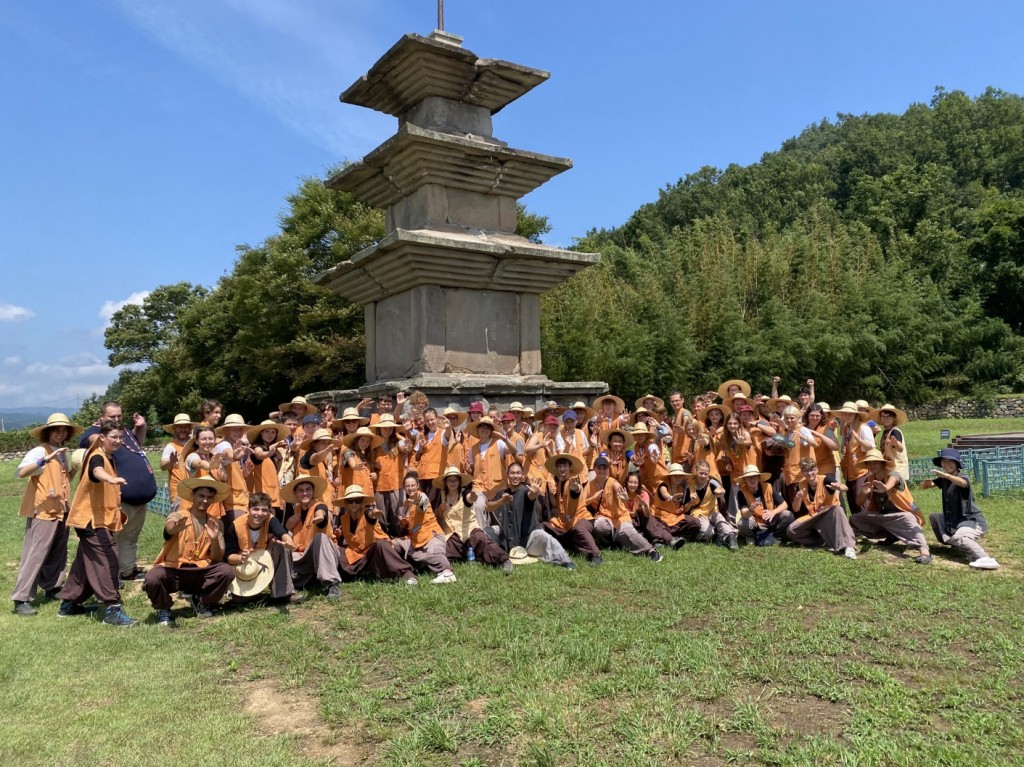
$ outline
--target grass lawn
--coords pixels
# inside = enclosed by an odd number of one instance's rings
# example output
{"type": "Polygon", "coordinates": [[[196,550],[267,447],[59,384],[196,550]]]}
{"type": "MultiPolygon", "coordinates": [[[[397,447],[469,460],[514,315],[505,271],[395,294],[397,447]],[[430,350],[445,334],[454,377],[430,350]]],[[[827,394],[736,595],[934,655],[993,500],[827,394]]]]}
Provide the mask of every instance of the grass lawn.
{"type": "MultiPolygon", "coordinates": [[[[784,548],[733,551],[691,544],[655,564],[612,551],[601,569],[581,564],[575,574],[538,563],[518,569],[510,578],[483,566],[457,566],[460,583],[448,586],[345,585],[340,605],[316,597],[291,610],[251,609],[200,622],[183,610],[177,632],[161,631],[151,622],[130,630],[111,629],[84,618],[56,619],[56,604],[43,605],[30,620],[0,611],[3,654],[0,664],[0,765],[132,765],[174,761],[232,765],[723,765],[1024,765],[1024,614],[1021,610],[1021,496],[982,501],[993,531],[983,543],[1005,567],[994,573],[974,572],[956,555],[936,546],[933,567],[916,566],[899,548],[873,547],[853,563],[822,552],[784,548]]],[[[15,515],[24,483],[13,479],[13,463],[0,466],[0,585],[9,595],[16,571],[23,524],[15,515]]],[[[930,454],[923,442],[945,424],[930,422],[906,430],[913,455],[930,454]]],[[[152,518],[144,531],[143,556],[151,560],[159,546],[160,518],[152,518]]],[[[148,604],[135,586],[125,604],[135,618],[152,618],[148,604]]],[[[925,513],[940,509],[936,490],[916,493],[925,513]]],[[[1022,429],[989,420],[977,431],[1022,429]]]]}

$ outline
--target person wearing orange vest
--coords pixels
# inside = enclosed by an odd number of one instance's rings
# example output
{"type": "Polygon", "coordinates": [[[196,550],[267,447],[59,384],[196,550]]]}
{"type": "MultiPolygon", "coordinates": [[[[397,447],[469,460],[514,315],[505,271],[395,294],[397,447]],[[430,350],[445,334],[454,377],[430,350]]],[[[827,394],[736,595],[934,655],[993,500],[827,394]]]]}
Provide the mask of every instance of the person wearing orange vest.
{"type": "Polygon", "coordinates": [[[341,551],[339,565],[342,572],[347,578],[361,578],[385,580],[401,579],[408,585],[412,586],[418,583],[412,567],[395,548],[391,538],[381,525],[385,518],[383,510],[375,505],[373,497],[367,494],[360,485],[354,484],[345,488],[344,493],[334,501],[339,508],[336,532],[341,551]]]}
{"type": "Polygon", "coordinates": [[[675,463],[670,465],[663,482],[659,483],[652,501],[652,516],[655,521],[648,524],[649,533],[652,537],[678,549],[685,541],[710,542],[716,534],[720,542],[734,550],[737,531],[734,522],[724,516],[726,492],[721,483],[712,476],[709,463],[702,460],[695,464],[693,473],[687,473],[681,464],[675,463]]]}
{"type": "Polygon", "coordinates": [[[325,588],[328,601],[338,601],[341,597],[340,587],[339,552],[335,543],[335,535],[331,519],[331,512],[323,499],[329,483],[320,476],[300,476],[281,488],[281,499],[286,502],[285,515],[285,528],[291,535],[295,545],[292,554],[292,577],[295,588],[302,589],[313,582],[325,588]]]}
{"type": "Polygon", "coordinates": [[[211,607],[217,604],[227,591],[235,575],[233,567],[224,562],[224,533],[221,521],[207,513],[212,503],[225,501],[231,490],[227,484],[205,477],[183,479],[179,485],[180,496],[191,501],[191,507],[185,511],[176,511],[169,514],[163,528],[164,546],[144,578],[143,587],[155,611],[158,625],[169,628],[175,626],[171,610],[174,594],[179,591],[189,594],[190,604],[197,618],[212,618],[211,607]]]}
{"type": "Polygon", "coordinates": [[[254,493],[266,494],[277,517],[281,514],[282,506],[279,490],[280,486],[278,478],[279,463],[282,455],[281,450],[287,446],[288,427],[270,420],[266,420],[248,430],[247,437],[252,451],[250,456],[253,466],[252,470],[246,478],[247,489],[250,495],[254,493]]]}
{"type": "Polygon", "coordinates": [[[839,493],[846,490],[846,486],[837,481],[832,474],[820,473],[815,459],[809,456],[801,459],[800,464],[802,475],[793,494],[793,511],[796,518],[787,528],[786,537],[794,544],[812,547],[822,546],[833,553],[842,553],[845,558],[853,560],[857,558],[855,546],[856,542],[854,533],[839,501],[839,493]]]}
{"type": "Polygon", "coordinates": [[[477,517],[474,506],[476,498],[471,486],[472,478],[454,466],[449,466],[441,477],[433,482],[442,492],[441,502],[437,510],[437,518],[443,529],[446,540],[445,554],[449,560],[466,560],[475,561],[501,568],[507,574],[511,574],[513,567],[507,553],[487,536],[477,517]]]}
{"type": "Polygon", "coordinates": [[[738,483],[732,490],[729,509],[729,517],[735,520],[737,513],[740,517],[738,524],[739,534],[744,536],[749,544],[753,543],[759,546],[769,546],[777,544],[794,518],[783,496],[768,483],[769,473],[760,471],[756,465],[748,465],[738,479],[738,483]]]}
{"type": "Polygon", "coordinates": [[[380,468],[374,451],[383,444],[384,438],[376,434],[370,427],[361,427],[342,438],[342,448],[336,480],[340,489],[355,484],[360,485],[368,496],[374,495],[380,468]]]}
{"type": "Polygon", "coordinates": [[[867,416],[861,413],[856,403],[847,400],[840,409],[832,412],[840,417],[842,442],[841,449],[841,465],[844,482],[848,489],[846,495],[849,509],[852,514],[861,510],[857,506],[859,497],[867,497],[862,494],[862,489],[868,470],[860,463],[865,453],[875,447],[874,436],[871,427],[866,424],[867,416]]]}
{"type": "Polygon", "coordinates": [[[851,527],[858,533],[868,538],[884,533],[920,550],[914,561],[920,564],[932,564],[932,557],[922,529],[923,517],[905,481],[894,469],[893,463],[886,460],[879,449],[871,448],[858,463],[858,468],[866,472],[863,476],[856,503],[861,510],[850,516],[851,527]]]}
{"type": "MultiPolygon", "coordinates": [[[[297,604],[304,600],[301,596],[293,599],[294,587],[291,575],[291,553],[294,548],[294,541],[283,525],[275,515],[271,497],[266,492],[250,492],[248,512],[224,527],[224,561],[236,569],[244,565],[263,550],[269,555],[273,573],[270,583],[270,603],[276,605],[297,604]]],[[[241,597],[231,593],[232,604],[242,604],[259,598],[259,594],[241,597]]]]}
{"type": "Polygon", "coordinates": [[[394,540],[395,550],[416,567],[423,567],[436,575],[431,582],[438,584],[455,583],[457,579],[446,554],[446,543],[443,530],[434,513],[431,503],[426,494],[419,490],[420,479],[416,472],[409,471],[404,478],[405,499],[399,521],[403,536],[394,540]]]}
{"type": "Polygon", "coordinates": [[[554,537],[563,547],[586,557],[592,565],[603,565],[602,551],[594,538],[593,518],[583,499],[584,486],[580,482],[579,476],[585,470],[583,461],[577,456],[569,453],[560,453],[547,458],[547,469],[550,476],[544,487],[545,518],[542,524],[544,530],[554,537]]]}
{"type": "Polygon", "coordinates": [[[607,457],[602,455],[597,458],[594,463],[595,478],[586,486],[586,505],[594,515],[594,531],[596,541],[614,543],[635,555],[648,557],[655,562],[660,562],[663,558],[661,554],[634,526],[628,509],[625,503],[629,497],[623,485],[610,476],[610,463],[607,457]]]}
{"type": "Polygon", "coordinates": [[[582,429],[577,428],[580,416],[576,408],[565,410],[561,416],[562,426],[555,439],[555,454],[567,453],[579,458],[582,468],[577,476],[581,484],[585,484],[589,480],[588,462],[591,456],[593,448],[582,429]]]}
{"type": "Polygon", "coordinates": [[[83,460],[83,475],[76,490],[66,522],[67,527],[75,529],[78,537],[78,550],[60,595],[62,602],[56,614],[60,617],[85,614],[90,611],[81,604],[94,594],[104,606],[104,623],[121,627],[133,626],[139,623],[124,613],[118,591],[119,573],[120,568],[115,534],[122,529],[127,517],[121,506],[121,488],[127,481],[117,474],[115,454],[122,445],[123,431],[119,420],[103,419],[96,427],[96,435],[83,460]]]}
{"type": "Polygon", "coordinates": [[[161,455],[160,467],[168,473],[168,497],[172,504],[172,509],[176,509],[179,504],[177,492],[177,485],[184,477],[184,467],[179,459],[185,444],[191,436],[193,429],[200,424],[191,421],[187,413],[180,413],[175,416],[173,423],[162,426],[164,432],[171,436],[161,455]]]}
{"type": "Polygon", "coordinates": [[[28,432],[40,443],[26,454],[17,471],[18,477],[29,479],[18,515],[26,518],[25,532],[18,574],[11,598],[14,603],[14,612],[21,616],[35,615],[37,611],[31,603],[40,587],[48,600],[55,598],[60,589],[62,577],[67,564],[68,530],[64,522],[70,498],[70,476],[68,464],[66,442],[84,429],[71,423],[63,413],[54,413],[48,417],[45,424],[28,432]]]}
{"type": "Polygon", "coordinates": [[[223,424],[215,429],[216,434],[222,441],[214,448],[214,454],[221,458],[226,476],[226,481],[232,492],[222,500],[225,521],[232,522],[236,516],[246,514],[248,507],[248,478],[253,471],[252,452],[246,433],[251,428],[240,414],[230,414],[225,419],[223,424]]]}
{"type": "Polygon", "coordinates": [[[440,493],[433,485],[433,480],[440,476],[448,463],[448,450],[454,439],[451,425],[443,426],[439,423],[438,414],[434,408],[429,408],[423,412],[423,429],[419,435],[415,447],[417,462],[416,470],[421,483],[420,489],[434,504],[438,501],[440,493]]]}
{"type": "Polygon", "coordinates": [[[375,462],[378,469],[375,490],[376,507],[383,512],[384,516],[381,523],[390,536],[399,535],[398,520],[399,512],[404,501],[403,484],[408,457],[413,447],[403,426],[389,413],[382,413],[376,423],[369,427],[383,440],[375,452],[375,462]]]}
{"type": "Polygon", "coordinates": [[[466,427],[467,434],[476,440],[468,456],[471,472],[474,478],[473,489],[483,498],[489,497],[495,489],[506,482],[507,459],[515,454],[515,450],[504,434],[495,429],[494,422],[486,416],[477,421],[469,423],[466,427]]]}

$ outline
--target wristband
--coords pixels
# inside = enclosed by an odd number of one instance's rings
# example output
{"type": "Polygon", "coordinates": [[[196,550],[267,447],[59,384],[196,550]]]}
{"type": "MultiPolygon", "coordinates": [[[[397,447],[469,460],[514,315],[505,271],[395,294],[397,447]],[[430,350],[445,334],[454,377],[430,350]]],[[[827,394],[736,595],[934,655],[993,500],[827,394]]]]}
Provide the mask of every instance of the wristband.
{"type": "Polygon", "coordinates": [[[39,467],[43,467],[45,465],[46,461],[45,457],[37,460],[37,462],[36,462],[39,467]]]}

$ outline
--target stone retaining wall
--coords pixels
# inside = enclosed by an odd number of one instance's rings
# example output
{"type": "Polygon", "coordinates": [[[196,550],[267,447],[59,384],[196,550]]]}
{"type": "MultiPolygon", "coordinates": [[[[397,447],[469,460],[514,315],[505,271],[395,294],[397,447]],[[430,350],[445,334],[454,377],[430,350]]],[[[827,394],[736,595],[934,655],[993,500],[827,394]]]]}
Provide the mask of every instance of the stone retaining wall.
{"type": "Polygon", "coordinates": [[[996,399],[991,403],[975,400],[961,399],[938,402],[920,406],[906,408],[909,417],[914,420],[923,419],[993,418],[1024,418],[1024,397],[1009,397],[996,399]]]}
{"type": "MultiPolygon", "coordinates": [[[[0,462],[4,462],[16,460],[20,463],[21,460],[28,451],[0,452],[0,462]]],[[[143,447],[145,453],[162,452],[164,445],[147,445],[143,447]]]]}

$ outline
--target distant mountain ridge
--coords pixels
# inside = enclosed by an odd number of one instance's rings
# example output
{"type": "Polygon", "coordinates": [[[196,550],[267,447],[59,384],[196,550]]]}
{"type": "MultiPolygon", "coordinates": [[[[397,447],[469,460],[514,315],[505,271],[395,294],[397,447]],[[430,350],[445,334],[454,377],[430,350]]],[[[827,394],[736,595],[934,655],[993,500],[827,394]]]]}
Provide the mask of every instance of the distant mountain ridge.
{"type": "MultiPolygon", "coordinates": [[[[12,410],[8,411],[0,410],[0,419],[4,431],[8,431],[19,430],[45,422],[46,418],[54,411],[51,409],[35,409],[31,410],[12,410]]],[[[70,412],[65,414],[72,418],[73,414],[70,412]]]]}

